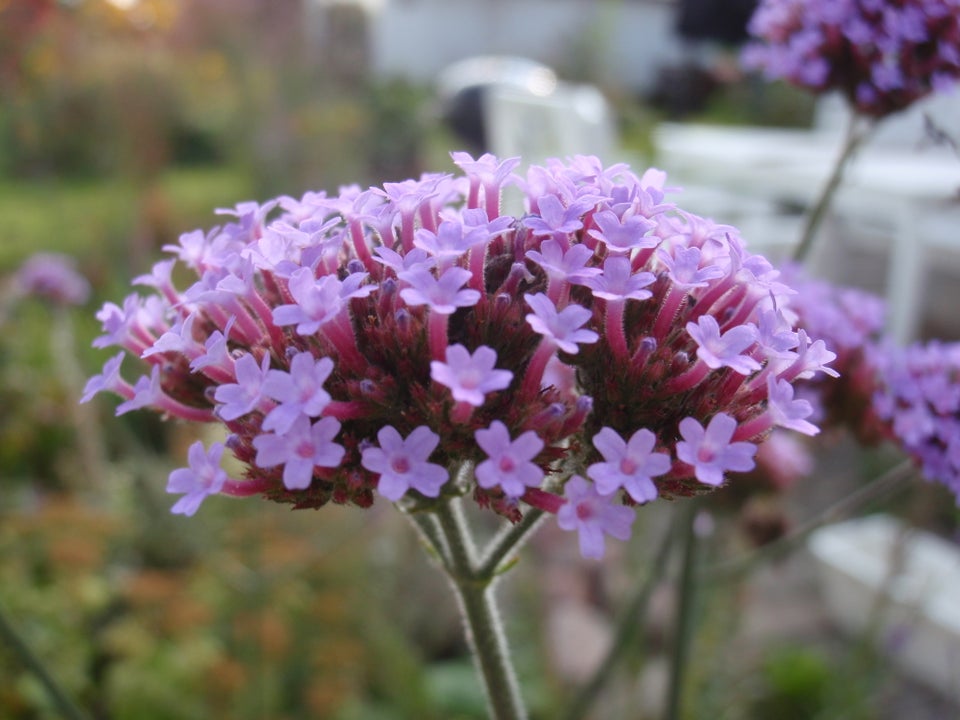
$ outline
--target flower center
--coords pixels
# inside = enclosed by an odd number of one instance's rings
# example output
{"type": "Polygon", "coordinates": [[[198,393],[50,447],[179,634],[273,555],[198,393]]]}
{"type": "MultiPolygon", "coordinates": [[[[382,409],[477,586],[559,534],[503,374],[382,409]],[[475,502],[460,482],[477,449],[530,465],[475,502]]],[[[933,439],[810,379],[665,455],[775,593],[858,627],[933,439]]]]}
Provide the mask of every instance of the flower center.
{"type": "Polygon", "coordinates": [[[400,456],[392,459],[390,464],[393,471],[398,474],[405,474],[409,472],[412,467],[408,458],[404,456],[400,456]]]}
{"type": "Polygon", "coordinates": [[[579,502],[576,507],[576,515],[578,520],[585,521],[591,519],[594,515],[594,509],[591,503],[587,502],[579,502]]]}
{"type": "Polygon", "coordinates": [[[702,445],[697,452],[697,460],[704,463],[712,463],[716,458],[716,454],[713,449],[702,445]]]}
{"type": "Polygon", "coordinates": [[[516,465],[512,458],[508,456],[502,456],[499,462],[499,468],[502,472],[507,473],[511,472],[515,469],[516,465]]]}
{"type": "Polygon", "coordinates": [[[631,475],[635,474],[638,468],[637,464],[629,458],[625,457],[620,462],[620,472],[625,475],[631,475]]]}
{"type": "Polygon", "coordinates": [[[296,455],[302,458],[307,459],[313,457],[315,449],[313,443],[307,440],[304,440],[297,444],[295,451],[296,455]]]}

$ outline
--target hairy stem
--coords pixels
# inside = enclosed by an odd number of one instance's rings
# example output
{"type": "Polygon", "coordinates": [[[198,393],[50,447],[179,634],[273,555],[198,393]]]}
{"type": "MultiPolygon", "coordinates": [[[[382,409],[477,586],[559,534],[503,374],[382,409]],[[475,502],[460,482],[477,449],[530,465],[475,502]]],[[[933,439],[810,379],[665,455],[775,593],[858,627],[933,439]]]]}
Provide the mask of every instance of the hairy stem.
{"type": "Polygon", "coordinates": [[[444,567],[457,595],[465,624],[467,637],[486,692],[492,720],[522,720],[527,717],[520,693],[493,591],[493,576],[491,572],[479,573],[476,567],[474,546],[462,511],[460,500],[455,498],[440,504],[436,511],[440,534],[448,550],[448,555],[444,567]]]}
{"type": "Polygon", "coordinates": [[[520,547],[522,543],[534,530],[544,515],[544,511],[538,508],[530,508],[519,522],[505,527],[493,538],[477,568],[477,574],[482,577],[493,577],[501,572],[503,562],[520,547]]]}

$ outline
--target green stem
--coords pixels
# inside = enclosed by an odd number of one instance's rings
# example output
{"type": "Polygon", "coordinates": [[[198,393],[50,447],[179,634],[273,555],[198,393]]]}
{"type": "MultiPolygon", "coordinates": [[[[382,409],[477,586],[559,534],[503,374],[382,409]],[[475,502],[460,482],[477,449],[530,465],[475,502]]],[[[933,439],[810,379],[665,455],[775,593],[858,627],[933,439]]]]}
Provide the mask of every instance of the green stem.
{"type": "Polygon", "coordinates": [[[495,720],[523,720],[527,716],[522,700],[493,593],[493,573],[480,574],[476,568],[472,540],[463,515],[460,500],[455,498],[439,505],[436,511],[440,533],[449,552],[444,566],[456,592],[466,626],[466,634],[485,687],[491,717],[495,720]]]}
{"type": "Polygon", "coordinates": [[[693,601],[697,586],[697,574],[694,569],[697,559],[697,539],[694,528],[699,503],[695,498],[688,502],[684,513],[681,517],[684,546],[681,573],[678,584],[677,613],[671,664],[670,680],[668,688],[666,719],[671,720],[680,720],[683,684],[686,677],[687,661],[691,643],[693,626],[693,601]]]}
{"type": "Polygon", "coordinates": [[[896,490],[906,481],[915,475],[917,471],[913,460],[906,459],[868,483],[824,510],[798,527],[793,532],[742,557],[715,564],[704,571],[703,576],[711,581],[741,577],[762,563],[784,556],[806,540],[810,534],[824,525],[847,518],[872,503],[884,498],[896,490]]]}
{"type": "Polygon", "coordinates": [[[669,526],[663,536],[649,572],[645,574],[637,585],[623,609],[614,629],[614,639],[604,658],[593,673],[590,679],[577,693],[564,715],[564,720],[582,720],[607,684],[613,678],[615,669],[628,651],[636,646],[637,635],[645,616],[653,590],[663,575],[674,536],[673,527],[669,526]]]}
{"type": "Polygon", "coordinates": [[[59,713],[68,720],[86,720],[86,716],[72,701],[47,670],[41,661],[18,635],[13,626],[9,621],[2,607],[0,607],[0,636],[4,645],[9,647],[25,666],[39,681],[59,713]]]}
{"type": "Polygon", "coordinates": [[[517,523],[506,526],[494,537],[477,569],[477,575],[484,577],[492,577],[503,572],[503,562],[507,556],[516,551],[537,525],[544,515],[544,511],[537,508],[529,508],[521,520],[517,523]]]}
{"type": "Polygon", "coordinates": [[[835,193],[841,182],[846,168],[854,152],[868,136],[873,124],[869,122],[861,124],[863,118],[855,112],[851,111],[843,145],[829,177],[812,207],[808,213],[800,240],[794,251],[793,258],[795,262],[803,262],[810,252],[817,234],[835,193]]]}
{"type": "Polygon", "coordinates": [[[449,552],[441,535],[436,516],[431,513],[420,511],[413,511],[406,513],[418,530],[427,549],[443,567],[448,567],[451,561],[449,552]]]}

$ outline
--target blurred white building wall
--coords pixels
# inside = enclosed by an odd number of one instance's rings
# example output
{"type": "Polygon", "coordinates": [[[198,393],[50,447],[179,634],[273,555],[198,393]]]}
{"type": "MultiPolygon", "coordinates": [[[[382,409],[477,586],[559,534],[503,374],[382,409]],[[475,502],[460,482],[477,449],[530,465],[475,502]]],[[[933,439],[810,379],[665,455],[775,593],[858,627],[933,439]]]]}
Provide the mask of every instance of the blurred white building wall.
{"type": "Polygon", "coordinates": [[[586,72],[592,81],[640,92],[651,88],[659,68],[682,58],[682,46],[674,31],[676,9],[673,0],[383,0],[370,11],[371,62],[374,74],[405,77],[413,81],[430,82],[448,64],[473,55],[500,54],[529,57],[557,69],[561,77],[586,72]]]}

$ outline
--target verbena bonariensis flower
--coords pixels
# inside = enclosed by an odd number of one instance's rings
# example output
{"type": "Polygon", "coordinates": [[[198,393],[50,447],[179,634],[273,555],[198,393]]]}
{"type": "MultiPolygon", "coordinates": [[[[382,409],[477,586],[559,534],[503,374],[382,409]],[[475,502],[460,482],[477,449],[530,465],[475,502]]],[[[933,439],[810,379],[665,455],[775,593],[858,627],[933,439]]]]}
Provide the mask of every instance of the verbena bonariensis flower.
{"type": "MultiPolygon", "coordinates": [[[[878,419],[873,411],[873,395],[876,389],[876,369],[873,363],[873,348],[883,341],[886,305],[884,300],[871,292],[858,288],[840,285],[812,276],[798,264],[790,264],[781,268],[781,279],[796,291],[778,310],[786,314],[788,321],[801,325],[805,331],[822,340],[836,356],[830,367],[840,375],[838,380],[825,381],[822,376],[797,385],[797,394],[813,403],[815,411],[811,416],[825,428],[842,427],[852,432],[862,443],[871,444],[887,437],[886,425],[878,419]]],[[[766,312],[761,328],[769,327],[774,323],[770,311],[766,312]]]]}
{"type": "Polygon", "coordinates": [[[877,372],[878,387],[874,397],[874,410],[889,426],[891,437],[918,462],[927,478],[944,483],[960,499],[960,343],[943,343],[934,341],[924,344],[917,343],[906,348],[877,346],[870,355],[877,372]]]}
{"type": "Polygon", "coordinates": [[[88,384],[84,400],[105,389],[123,397],[118,413],[145,406],[172,417],[223,423],[229,433],[225,445],[244,466],[244,478],[228,478],[216,470],[222,447],[190,449],[190,467],[172,473],[168,491],[184,495],[173,510],[191,515],[208,494],[257,495],[305,509],[333,502],[369,507],[376,495],[426,509],[438,498],[464,494],[515,522],[530,506],[560,514],[561,527],[579,530],[584,555],[602,555],[604,534],[626,537],[637,503],[705,492],[723,483],[728,472],[752,469],[757,444],[778,424],[812,434],[808,406],[792,397],[792,382],[820,373],[834,356],[772,309],[789,290],[764,258],[748,253],[736,230],[685,212],[664,200],[662,172],[651,170],[639,178],[623,165],[605,168],[588,156],[531,168],[523,179],[511,173],[519,161],[452,154],[464,176],[437,174],[366,190],[357,187],[237,206],[220,228],[188,233],[166,249],[174,255],[134,282],[153,291],[105,305],[99,313],[104,332],[94,345],[122,348],[88,384]],[[500,215],[501,189],[508,181],[522,187],[528,212],[518,217],[500,215]],[[144,359],[151,371],[131,386],[119,372],[125,353],[144,359]],[[180,289],[172,280],[175,265],[196,275],[194,284],[180,289]]]}
{"type": "Polygon", "coordinates": [[[90,286],[86,278],[78,272],[73,258],[57,253],[37,253],[28,258],[18,270],[13,279],[15,293],[24,296],[32,296],[46,300],[58,305],[81,305],[86,302],[90,294],[90,286]]]}
{"type": "Polygon", "coordinates": [[[743,60],[746,67],[760,69],[771,79],[783,79],[817,93],[836,90],[842,93],[860,114],[879,118],[901,110],[932,92],[945,90],[960,78],[960,2],[956,0],[762,0],[747,28],[755,40],[744,49],[743,60]]]}

